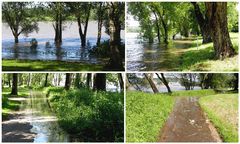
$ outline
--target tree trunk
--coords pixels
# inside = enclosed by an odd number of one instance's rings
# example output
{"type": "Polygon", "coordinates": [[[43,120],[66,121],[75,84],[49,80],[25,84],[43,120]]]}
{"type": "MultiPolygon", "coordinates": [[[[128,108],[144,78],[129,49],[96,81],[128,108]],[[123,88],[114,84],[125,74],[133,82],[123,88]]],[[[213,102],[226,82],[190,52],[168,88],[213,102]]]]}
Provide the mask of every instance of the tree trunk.
{"type": "MultiPolygon", "coordinates": [[[[199,5],[195,2],[190,2],[193,4],[194,8],[194,10],[198,24],[200,28],[203,40],[202,42],[203,44],[207,43],[212,42],[211,34],[210,31],[210,27],[208,23],[208,18],[203,19],[205,18],[204,17],[200,9],[199,5]]],[[[208,15],[204,16],[207,17],[207,16],[208,15]]]]}
{"type": "Polygon", "coordinates": [[[99,46],[100,44],[102,32],[103,18],[103,11],[102,9],[103,5],[102,7],[103,3],[101,1],[99,4],[98,19],[98,32],[97,41],[96,45],[99,46]]]}
{"type": "Polygon", "coordinates": [[[234,90],[237,91],[238,91],[238,81],[239,77],[238,73],[234,73],[235,78],[234,83],[234,90]]]}
{"type": "Polygon", "coordinates": [[[8,83],[10,89],[11,86],[11,75],[10,74],[6,74],[8,75],[8,83]]]}
{"type": "Polygon", "coordinates": [[[209,20],[209,24],[211,28],[211,36],[212,36],[215,53],[215,57],[222,60],[228,57],[234,56],[236,54],[231,41],[228,30],[227,15],[227,2],[205,2],[206,10],[207,8],[207,13],[209,20]]]}
{"type": "Polygon", "coordinates": [[[66,90],[69,90],[70,89],[71,81],[71,74],[70,73],[66,73],[65,87],[66,90]]]}
{"type": "Polygon", "coordinates": [[[55,26],[55,44],[59,45],[60,44],[62,43],[62,15],[59,11],[56,15],[55,26]]]}
{"type": "Polygon", "coordinates": [[[12,78],[12,88],[11,95],[18,95],[18,74],[17,73],[13,73],[12,78]]]}
{"type": "Polygon", "coordinates": [[[93,89],[95,90],[99,90],[106,91],[106,74],[104,73],[96,73],[94,76],[94,80],[93,89]]]}
{"type": "Polygon", "coordinates": [[[91,73],[87,73],[87,76],[86,85],[89,89],[90,87],[91,75],[92,77],[91,73]]]}
{"type": "Polygon", "coordinates": [[[48,75],[50,74],[46,73],[45,78],[44,87],[47,87],[48,85],[48,75]]]}
{"type": "Polygon", "coordinates": [[[166,87],[168,91],[168,93],[171,93],[172,92],[168,84],[168,82],[165,77],[163,73],[161,73],[161,77],[156,73],[157,76],[162,82],[166,87]]]}
{"type": "Polygon", "coordinates": [[[160,43],[161,39],[160,35],[160,31],[159,20],[157,15],[155,11],[153,9],[154,17],[155,15],[155,20],[157,31],[158,42],[160,43]]]}
{"type": "Polygon", "coordinates": [[[123,78],[121,73],[118,73],[118,79],[120,86],[121,91],[125,90],[124,89],[124,83],[123,78]]]}
{"type": "Polygon", "coordinates": [[[154,93],[158,93],[159,92],[157,88],[152,79],[153,78],[148,77],[148,76],[145,72],[144,74],[145,78],[147,79],[154,93]]]}
{"type": "Polygon", "coordinates": [[[120,34],[121,28],[120,15],[121,15],[118,11],[114,10],[117,9],[122,3],[111,2],[110,7],[108,10],[109,22],[110,47],[110,51],[111,55],[110,60],[108,65],[109,69],[114,70],[122,70],[124,69],[121,56],[120,55],[119,49],[121,42],[120,34]]]}
{"type": "Polygon", "coordinates": [[[76,76],[74,85],[76,88],[80,88],[80,81],[81,77],[80,73],[76,73],[76,76]]]}
{"type": "Polygon", "coordinates": [[[18,35],[14,35],[14,37],[15,43],[19,43],[18,35]]]}

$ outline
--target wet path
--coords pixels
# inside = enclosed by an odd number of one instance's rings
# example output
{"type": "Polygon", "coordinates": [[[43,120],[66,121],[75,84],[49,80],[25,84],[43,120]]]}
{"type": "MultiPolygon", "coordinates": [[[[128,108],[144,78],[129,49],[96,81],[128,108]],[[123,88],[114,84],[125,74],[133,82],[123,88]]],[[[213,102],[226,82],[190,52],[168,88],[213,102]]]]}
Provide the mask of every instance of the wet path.
{"type": "Polygon", "coordinates": [[[194,97],[181,97],[177,98],[173,112],[170,115],[167,121],[162,130],[162,133],[159,139],[160,142],[221,142],[221,140],[216,130],[213,126],[205,116],[198,103],[198,98],[194,97]]]}
{"type": "MultiPolygon", "coordinates": [[[[64,142],[73,141],[71,140],[70,139],[70,135],[61,129],[59,125],[56,117],[54,113],[49,106],[46,96],[43,93],[39,92],[30,92],[30,96],[27,98],[21,100],[22,103],[20,107],[20,110],[16,112],[13,112],[11,118],[10,116],[9,120],[3,122],[3,141],[8,142],[64,142]]],[[[17,100],[20,98],[10,98],[10,100],[17,100]]]]}

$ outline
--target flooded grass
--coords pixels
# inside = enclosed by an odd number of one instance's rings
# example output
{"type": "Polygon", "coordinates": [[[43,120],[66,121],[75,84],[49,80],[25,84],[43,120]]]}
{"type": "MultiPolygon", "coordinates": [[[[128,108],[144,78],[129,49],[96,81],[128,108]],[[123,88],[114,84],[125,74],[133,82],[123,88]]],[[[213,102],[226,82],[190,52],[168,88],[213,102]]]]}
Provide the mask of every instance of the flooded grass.
{"type": "Polygon", "coordinates": [[[50,61],[32,60],[2,60],[2,70],[5,71],[17,71],[15,70],[22,71],[98,71],[103,70],[103,66],[98,64],[88,64],[79,62],[75,62],[57,61],[50,61]]]}
{"type": "Polygon", "coordinates": [[[238,142],[238,94],[216,94],[218,95],[213,95],[200,98],[200,104],[201,106],[207,114],[208,117],[212,122],[217,129],[222,138],[223,138],[224,142],[238,142]]]}
{"type": "MultiPolygon", "coordinates": [[[[215,60],[214,57],[213,43],[201,44],[202,40],[200,36],[196,41],[196,37],[192,38],[178,40],[174,40],[167,45],[161,44],[150,44],[140,39],[136,35],[132,34],[128,39],[126,44],[127,50],[127,66],[128,70],[133,71],[155,71],[159,70],[164,71],[238,71],[238,54],[232,58],[227,58],[224,60],[215,60]]],[[[229,33],[235,50],[238,53],[238,33],[229,33]]]]}

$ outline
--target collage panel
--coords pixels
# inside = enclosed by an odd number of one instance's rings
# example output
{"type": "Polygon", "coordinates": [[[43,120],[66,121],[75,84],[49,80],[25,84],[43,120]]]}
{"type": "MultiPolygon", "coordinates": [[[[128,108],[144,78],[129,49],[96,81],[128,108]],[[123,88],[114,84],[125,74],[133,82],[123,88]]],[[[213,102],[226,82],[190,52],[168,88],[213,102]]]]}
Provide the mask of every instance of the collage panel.
{"type": "Polygon", "coordinates": [[[239,98],[238,97],[238,83],[239,78],[238,73],[126,73],[126,141],[129,142],[238,142],[238,118],[239,114],[238,107],[239,98]]]}
{"type": "Polygon", "coordinates": [[[239,4],[236,2],[127,2],[126,31],[127,70],[135,72],[140,71],[215,71],[219,72],[226,71],[231,72],[238,71],[238,22],[239,4]]]}
{"type": "Polygon", "coordinates": [[[2,73],[2,142],[39,142],[43,143],[52,142],[124,142],[124,91],[123,73],[2,73]]]}
{"type": "Polygon", "coordinates": [[[125,55],[125,2],[45,2],[2,2],[2,70],[5,71],[124,71],[125,55]]]}

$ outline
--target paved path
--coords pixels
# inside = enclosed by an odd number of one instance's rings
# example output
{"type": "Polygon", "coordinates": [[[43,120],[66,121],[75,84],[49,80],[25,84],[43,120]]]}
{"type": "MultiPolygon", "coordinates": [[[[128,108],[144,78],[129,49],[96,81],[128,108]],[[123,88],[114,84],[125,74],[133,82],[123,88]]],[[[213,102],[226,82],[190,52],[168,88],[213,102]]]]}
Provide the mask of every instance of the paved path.
{"type": "Polygon", "coordinates": [[[214,127],[205,116],[198,103],[198,98],[194,97],[180,97],[176,100],[173,112],[170,115],[167,121],[162,130],[162,133],[158,140],[161,142],[221,142],[219,135],[214,127]]]}

